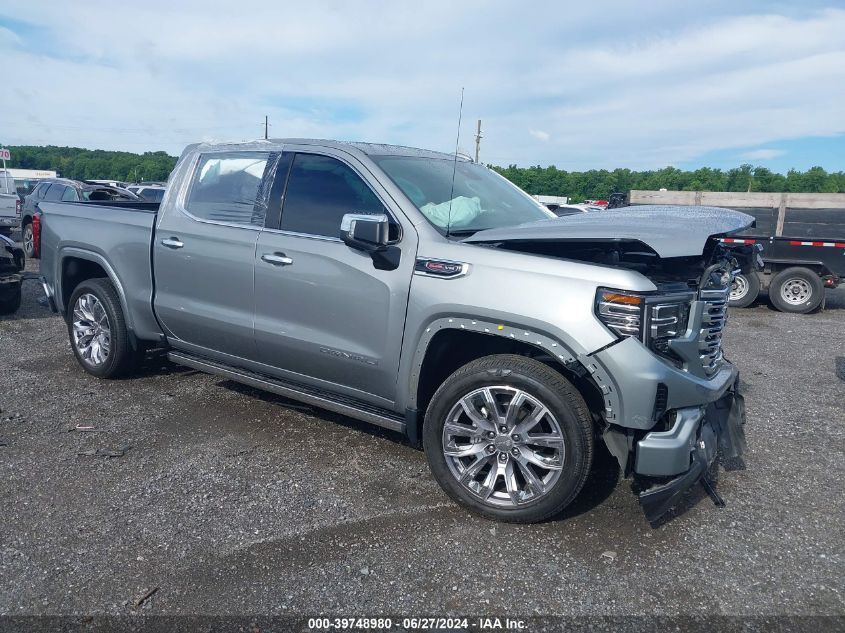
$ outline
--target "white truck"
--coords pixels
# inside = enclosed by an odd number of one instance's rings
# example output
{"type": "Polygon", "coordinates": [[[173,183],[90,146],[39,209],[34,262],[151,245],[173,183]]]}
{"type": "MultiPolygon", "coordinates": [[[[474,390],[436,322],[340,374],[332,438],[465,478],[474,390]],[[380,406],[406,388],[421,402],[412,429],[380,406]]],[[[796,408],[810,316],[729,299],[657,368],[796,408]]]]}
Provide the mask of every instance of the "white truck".
{"type": "Polygon", "coordinates": [[[0,170],[0,235],[10,236],[13,230],[17,228],[20,219],[21,205],[20,199],[17,193],[15,180],[7,170],[0,170]]]}

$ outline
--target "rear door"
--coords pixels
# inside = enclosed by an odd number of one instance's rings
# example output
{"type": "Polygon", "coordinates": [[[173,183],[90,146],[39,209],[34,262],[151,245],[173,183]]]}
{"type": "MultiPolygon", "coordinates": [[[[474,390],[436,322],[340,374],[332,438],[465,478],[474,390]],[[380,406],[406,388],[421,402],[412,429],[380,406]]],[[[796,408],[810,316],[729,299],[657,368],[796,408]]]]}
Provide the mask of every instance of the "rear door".
{"type": "Polygon", "coordinates": [[[398,366],[410,284],[418,239],[411,223],[401,224],[402,213],[364,166],[343,151],[327,149],[317,151],[303,146],[302,151],[285,154],[274,188],[273,200],[282,200],[279,224],[271,216],[258,241],[255,263],[255,335],[259,360],[276,376],[382,404],[394,401],[398,366]],[[398,269],[377,270],[370,256],[347,246],[339,238],[341,219],[347,213],[387,214],[392,218],[397,244],[402,251],[398,269]]]}
{"type": "Polygon", "coordinates": [[[253,271],[257,238],[264,223],[264,202],[260,195],[265,171],[275,155],[269,152],[244,151],[202,154],[196,159],[191,180],[172,205],[160,216],[154,242],[155,310],[174,347],[232,363],[240,359],[254,359],[253,321],[254,299],[253,271]]]}

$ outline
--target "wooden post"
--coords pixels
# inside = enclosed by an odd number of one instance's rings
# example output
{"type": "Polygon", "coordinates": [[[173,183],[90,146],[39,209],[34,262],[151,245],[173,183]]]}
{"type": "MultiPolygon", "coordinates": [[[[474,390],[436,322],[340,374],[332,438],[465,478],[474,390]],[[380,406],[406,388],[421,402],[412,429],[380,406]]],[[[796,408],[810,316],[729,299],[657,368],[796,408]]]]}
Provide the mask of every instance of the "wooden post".
{"type": "Polygon", "coordinates": [[[787,200],[788,194],[784,192],[780,197],[780,203],[778,208],[778,212],[775,236],[778,237],[782,236],[784,225],[785,219],[785,215],[787,204],[787,200]]]}

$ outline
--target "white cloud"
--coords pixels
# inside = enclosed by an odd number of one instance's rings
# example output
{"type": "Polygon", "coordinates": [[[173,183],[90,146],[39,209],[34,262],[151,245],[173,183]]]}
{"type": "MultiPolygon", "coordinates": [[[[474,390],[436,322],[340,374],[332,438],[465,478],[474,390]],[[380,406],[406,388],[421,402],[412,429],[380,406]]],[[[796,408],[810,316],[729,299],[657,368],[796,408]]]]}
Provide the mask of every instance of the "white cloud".
{"type": "Polygon", "coordinates": [[[845,133],[845,10],[833,9],[774,15],[766,2],[752,15],[719,15],[712,6],[706,12],[665,0],[644,4],[613,0],[602,5],[537,1],[527,9],[502,0],[432,1],[414,5],[378,0],[349,3],[324,0],[296,6],[252,0],[213,6],[200,0],[176,4],[153,0],[139,5],[105,2],[62,3],[4,0],[0,17],[33,24],[38,33],[0,31],[0,57],[18,78],[0,110],[0,141],[12,144],[66,144],[138,151],[164,149],[177,154],[185,144],[198,140],[255,138],[262,134],[263,116],[269,113],[273,136],[312,136],[402,143],[450,151],[454,146],[460,87],[466,87],[461,142],[474,138],[476,119],[483,119],[482,161],[503,164],[552,164],[568,168],[652,167],[691,160],[711,151],[761,146],[789,139],[845,133]]]}
{"type": "Polygon", "coordinates": [[[770,148],[764,148],[746,152],[740,155],[742,158],[750,160],[769,160],[786,154],[785,150],[770,148]]]}

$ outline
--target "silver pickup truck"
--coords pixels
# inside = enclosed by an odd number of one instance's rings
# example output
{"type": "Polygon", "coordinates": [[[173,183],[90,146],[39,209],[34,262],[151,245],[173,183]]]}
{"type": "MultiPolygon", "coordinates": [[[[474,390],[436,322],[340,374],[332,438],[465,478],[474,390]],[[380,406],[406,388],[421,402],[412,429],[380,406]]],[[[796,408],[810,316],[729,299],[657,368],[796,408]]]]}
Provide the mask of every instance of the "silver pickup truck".
{"type": "Polygon", "coordinates": [[[736,369],[723,358],[721,343],[732,276],[752,264],[756,254],[724,246],[716,239],[752,225],[746,214],[711,208],[638,207],[558,218],[490,169],[453,155],[396,146],[293,139],[250,143],[189,146],[179,159],[160,204],[43,203],[42,275],[49,302],[66,318],[72,349],[84,370],[103,379],[128,374],[147,350],[163,350],[173,362],[251,385],[406,434],[412,445],[422,444],[435,479],[454,500],[483,515],[504,521],[535,522],[556,514],[578,495],[590,470],[597,442],[604,442],[626,477],[635,477],[646,516],[655,521],[691,486],[701,481],[718,501],[708,474],[718,452],[734,457],[744,449],[744,413],[736,369]]]}

